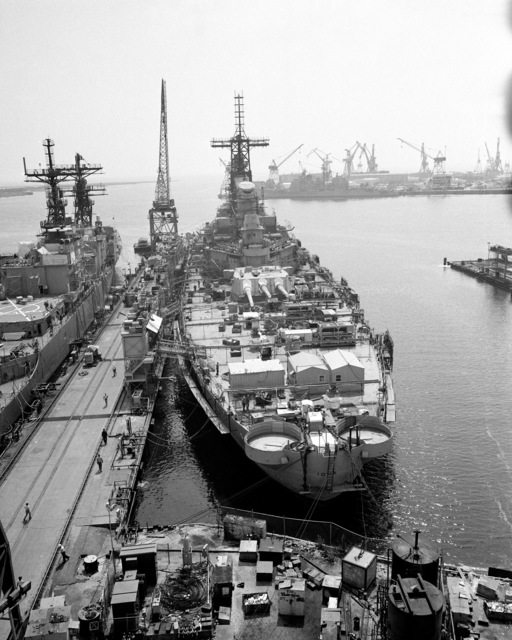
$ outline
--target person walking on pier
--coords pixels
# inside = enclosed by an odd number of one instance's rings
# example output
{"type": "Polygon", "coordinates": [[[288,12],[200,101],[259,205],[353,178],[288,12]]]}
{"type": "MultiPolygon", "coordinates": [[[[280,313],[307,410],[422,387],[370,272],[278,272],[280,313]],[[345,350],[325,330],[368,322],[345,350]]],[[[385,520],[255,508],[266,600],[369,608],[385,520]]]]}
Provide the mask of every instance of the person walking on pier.
{"type": "Polygon", "coordinates": [[[25,506],[25,514],[23,519],[23,523],[25,523],[31,520],[32,518],[31,511],[28,503],[26,503],[25,506]]]}
{"type": "Polygon", "coordinates": [[[59,544],[58,547],[62,557],[62,561],[65,562],[68,560],[69,560],[70,556],[66,553],[64,546],[61,544],[59,544]]]}
{"type": "Polygon", "coordinates": [[[102,472],[102,468],[103,460],[100,454],[98,452],[96,460],[98,467],[98,473],[100,473],[102,472]]]}
{"type": "Polygon", "coordinates": [[[115,377],[116,375],[117,369],[116,371],[116,367],[115,364],[112,368],[112,377],[115,377]]]}
{"type": "Polygon", "coordinates": [[[104,401],[104,407],[105,409],[108,405],[108,395],[106,392],[103,397],[104,401]]]}
{"type": "Polygon", "coordinates": [[[101,433],[103,441],[103,445],[104,447],[107,443],[107,440],[108,434],[105,428],[104,427],[101,433]]]}

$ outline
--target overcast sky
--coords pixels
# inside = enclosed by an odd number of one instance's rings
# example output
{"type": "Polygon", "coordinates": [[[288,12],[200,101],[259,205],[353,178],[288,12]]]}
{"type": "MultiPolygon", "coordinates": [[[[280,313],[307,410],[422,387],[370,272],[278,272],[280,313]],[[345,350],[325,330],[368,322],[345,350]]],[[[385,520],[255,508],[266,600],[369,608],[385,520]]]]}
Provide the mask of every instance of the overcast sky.
{"type": "MultiPolygon", "coordinates": [[[[479,149],[483,165],[486,159],[485,142],[494,156],[499,136],[503,161],[512,161],[512,144],[506,123],[506,94],[512,70],[512,35],[509,3],[504,0],[117,0],[2,0],[0,4],[0,183],[21,182],[24,155],[31,170],[44,160],[42,139],[53,138],[57,163],[70,163],[77,151],[90,163],[102,163],[107,181],[137,178],[157,179],[161,79],[167,82],[169,148],[171,176],[224,173],[218,157],[229,158],[210,146],[211,137],[230,137],[234,132],[234,93],[244,94],[247,135],[270,137],[270,148],[252,151],[254,179],[266,179],[270,160],[281,160],[300,143],[304,147],[281,167],[281,172],[299,170],[299,159],[311,172],[318,169],[320,159],[308,154],[314,147],[340,161],[356,140],[375,146],[380,170],[418,171],[421,154],[397,141],[398,136],[434,155],[446,150],[448,170],[475,170],[479,149]]],[[[334,162],[333,170],[342,172],[342,162],[334,162]]]]}

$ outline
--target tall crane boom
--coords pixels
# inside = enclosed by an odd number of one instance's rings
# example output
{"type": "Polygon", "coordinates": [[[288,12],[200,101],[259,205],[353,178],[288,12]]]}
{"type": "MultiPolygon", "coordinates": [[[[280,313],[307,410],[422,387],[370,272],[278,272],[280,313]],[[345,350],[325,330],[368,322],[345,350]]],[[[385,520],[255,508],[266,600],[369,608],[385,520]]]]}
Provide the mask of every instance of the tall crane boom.
{"type": "Polygon", "coordinates": [[[303,146],[303,144],[301,144],[289,153],[286,156],[278,165],[275,160],[272,160],[272,164],[269,167],[269,176],[268,181],[273,183],[277,186],[280,181],[278,168],[283,164],[303,146]]]}
{"type": "Polygon", "coordinates": [[[419,151],[421,155],[421,165],[418,173],[430,173],[430,170],[427,157],[431,157],[425,152],[424,143],[421,144],[421,149],[410,143],[400,138],[397,138],[400,142],[409,146],[417,151],[419,151]]]}
{"type": "Polygon", "coordinates": [[[307,156],[308,158],[314,152],[322,161],[322,171],[323,183],[324,185],[330,183],[332,180],[332,172],[330,168],[332,162],[330,159],[330,153],[326,154],[315,148],[308,153],[307,156]],[[323,153],[323,155],[320,154],[323,153]]]}
{"type": "Polygon", "coordinates": [[[503,173],[503,168],[501,160],[500,149],[500,138],[498,138],[497,141],[497,145],[496,154],[494,162],[495,169],[497,173],[503,173]]]}
{"type": "Polygon", "coordinates": [[[361,151],[365,156],[367,163],[367,173],[378,173],[378,166],[376,161],[375,152],[375,146],[373,143],[371,153],[370,152],[365,142],[362,146],[358,141],[357,143],[361,151]]]}
{"type": "Polygon", "coordinates": [[[160,135],[159,152],[159,162],[153,207],[149,210],[150,232],[150,241],[152,250],[155,251],[157,242],[176,237],[178,233],[178,215],[174,200],[171,196],[169,172],[167,128],[167,115],[166,82],[162,79],[161,93],[160,135]]]}

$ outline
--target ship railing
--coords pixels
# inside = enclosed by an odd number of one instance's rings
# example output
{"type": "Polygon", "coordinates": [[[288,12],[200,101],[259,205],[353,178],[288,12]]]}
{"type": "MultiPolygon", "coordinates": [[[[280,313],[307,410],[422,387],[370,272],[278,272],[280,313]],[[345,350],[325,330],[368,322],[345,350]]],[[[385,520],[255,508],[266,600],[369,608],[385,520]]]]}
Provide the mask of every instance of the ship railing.
{"type": "Polygon", "coordinates": [[[228,515],[236,516],[250,520],[258,520],[263,521],[267,536],[276,535],[310,541],[324,554],[328,557],[333,554],[344,553],[354,546],[360,547],[379,555],[384,555],[389,547],[391,538],[370,537],[351,530],[333,522],[324,520],[305,520],[301,518],[293,518],[288,516],[255,511],[251,511],[222,506],[218,508],[213,508],[202,517],[203,522],[218,522],[228,515]]]}

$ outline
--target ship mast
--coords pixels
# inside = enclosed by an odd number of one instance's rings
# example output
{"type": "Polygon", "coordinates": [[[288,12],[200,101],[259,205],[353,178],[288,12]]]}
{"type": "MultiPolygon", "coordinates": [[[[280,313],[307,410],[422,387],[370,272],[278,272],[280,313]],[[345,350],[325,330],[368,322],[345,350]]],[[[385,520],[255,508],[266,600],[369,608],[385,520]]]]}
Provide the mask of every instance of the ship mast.
{"type": "Polygon", "coordinates": [[[178,216],[174,200],[171,196],[169,170],[167,124],[166,82],[162,79],[161,96],[159,161],[157,180],[153,205],[149,212],[151,249],[155,253],[157,242],[165,242],[165,238],[172,239],[178,235],[178,216]]]}
{"type": "Polygon", "coordinates": [[[74,195],[75,217],[75,221],[78,226],[92,226],[92,209],[95,201],[90,198],[90,193],[94,192],[99,195],[106,195],[106,188],[102,185],[89,185],[86,178],[91,174],[102,172],[102,166],[87,164],[82,156],[78,152],[75,156],[75,170],[74,177],[75,183],[72,189],[64,191],[65,195],[74,195]]]}
{"type": "Polygon", "coordinates": [[[269,142],[268,138],[250,138],[245,134],[244,125],[244,113],[243,96],[240,94],[235,94],[235,133],[230,139],[211,139],[211,146],[214,148],[229,148],[231,156],[230,167],[230,176],[229,195],[233,205],[238,184],[244,181],[248,181],[252,182],[252,173],[250,163],[250,149],[253,147],[261,147],[268,146],[269,142]]]}
{"type": "Polygon", "coordinates": [[[64,198],[65,194],[74,195],[75,213],[75,224],[82,225],[92,224],[92,206],[94,202],[89,197],[90,191],[105,192],[105,188],[100,185],[96,186],[88,186],[86,178],[90,175],[102,171],[101,165],[88,165],[78,153],[75,157],[75,164],[67,165],[55,165],[53,152],[54,142],[48,138],[43,141],[46,158],[46,167],[31,172],[27,171],[25,158],[23,158],[25,178],[25,182],[43,182],[46,186],[46,198],[48,213],[46,221],[41,221],[41,228],[46,229],[65,226],[71,221],[66,219],[65,207],[68,201],[64,198]],[[75,182],[74,188],[63,190],[59,184],[72,178],[75,182]]]}

